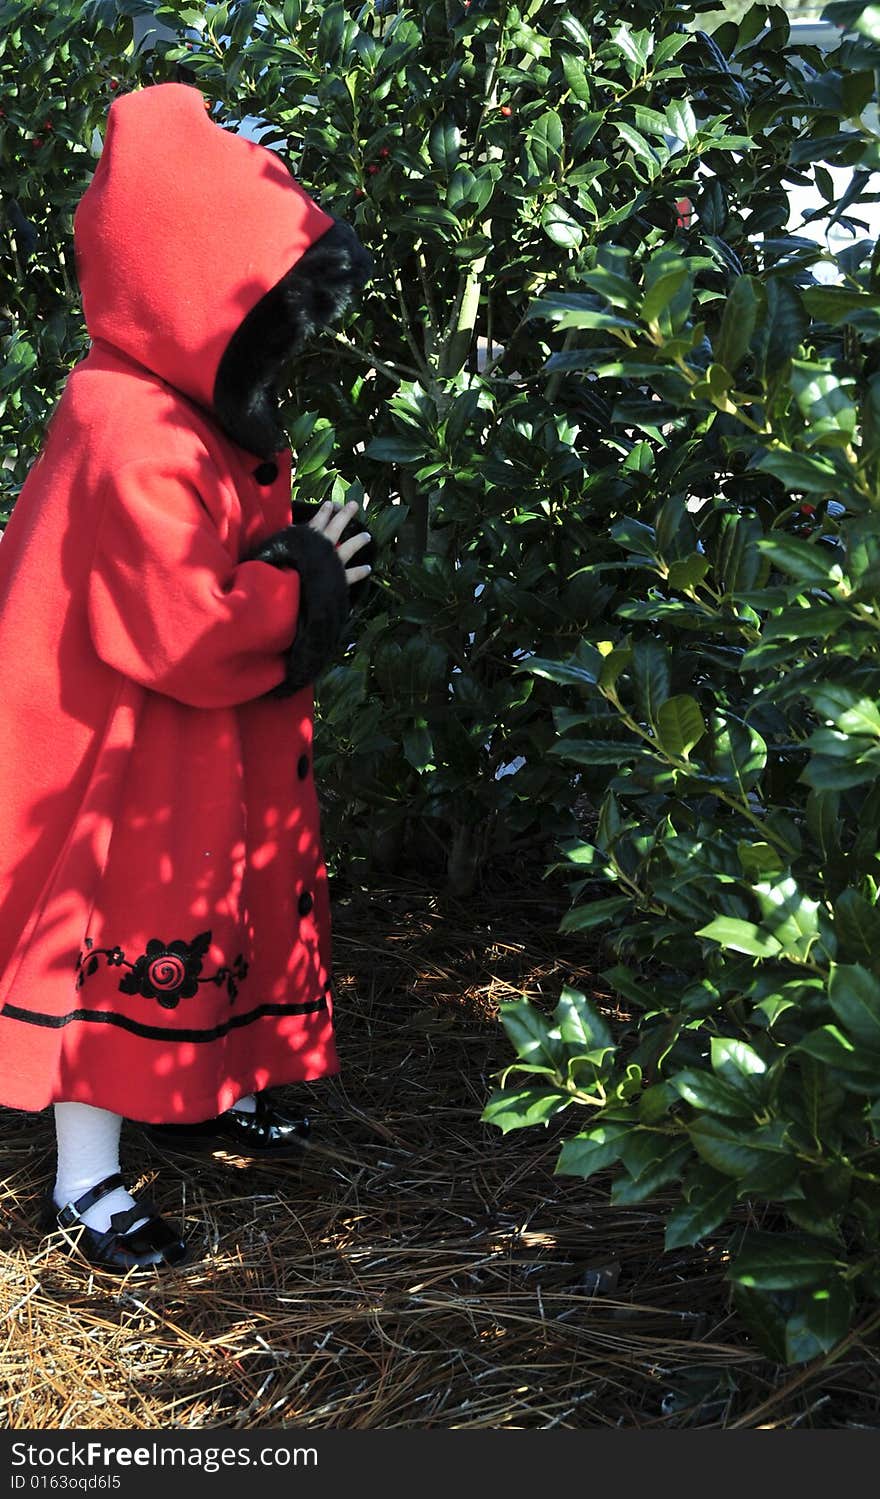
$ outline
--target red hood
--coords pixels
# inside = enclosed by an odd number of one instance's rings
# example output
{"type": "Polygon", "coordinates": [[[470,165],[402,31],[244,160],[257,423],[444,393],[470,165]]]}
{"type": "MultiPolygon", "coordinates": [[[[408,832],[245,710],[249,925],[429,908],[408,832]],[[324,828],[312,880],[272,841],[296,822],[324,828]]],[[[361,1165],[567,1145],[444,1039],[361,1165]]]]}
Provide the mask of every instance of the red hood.
{"type": "Polygon", "coordinates": [[[76,264],[88,333],[120,350],[210,411],[218,364],[230,339],[246,315],[334,223],[293,179],[277,153],[220,127],[208,117],[202,92],[189,85],[167,82],[120,96],[110,106],[102,155],[73,219],[76,264]]]}

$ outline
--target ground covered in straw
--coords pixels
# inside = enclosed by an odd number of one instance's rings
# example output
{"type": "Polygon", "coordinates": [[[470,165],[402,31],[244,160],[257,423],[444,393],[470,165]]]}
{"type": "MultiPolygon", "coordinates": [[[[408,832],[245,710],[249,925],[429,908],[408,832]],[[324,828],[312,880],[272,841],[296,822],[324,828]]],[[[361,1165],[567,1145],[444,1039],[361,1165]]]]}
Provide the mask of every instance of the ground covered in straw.
{"type": "Polygon", "coordinates": [[[308,1100],[315,1140],[301,1162],[254,1166],[219,1154],[202,1162],[152,1153],[130,1125],[124,1136],[123,1168],[185,1231],[204,1258],[174,1276],[121,1281],[99,1275],[33,1226],[38,1200],[52,1178],[50,1118],[0,1111],[4,1185],[0,1269],[0,1424],[12,1429],[151,1428],[414,1428],[764,1427],[880,1425],[877,1350],[855,1335],[833,1361],[799,1370],[778,1369],[758,1356],[730,1309],[722,1240],[688,1252],[663,1254],[663,1200],[626,1210],[609,1205],[607,1175],[584,1182],[552,1175],[560,1137],[571,1128],[566,1114],[549,1128],[502,1135],[478,1120],[495,1072],[512,1058],[497,1020],[497,1002],[524,994],[551,1006],[565,980],[601,997],[604,988],[582,940],[555,932],[567,900],[535,871],[462,903],[395,879],[333,893],[337,1029],[344,1069],[340,1078],[282,1094],[289,1102],[308,1100]]]}

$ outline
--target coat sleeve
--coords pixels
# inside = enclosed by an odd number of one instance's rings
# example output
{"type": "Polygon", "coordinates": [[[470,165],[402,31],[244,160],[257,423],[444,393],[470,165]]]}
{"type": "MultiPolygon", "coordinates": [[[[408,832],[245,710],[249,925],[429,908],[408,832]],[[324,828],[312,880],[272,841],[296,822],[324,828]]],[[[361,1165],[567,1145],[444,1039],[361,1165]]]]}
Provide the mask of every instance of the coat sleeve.
{"type": "Polygon", "coordinates": [[[300,601],[300,574],[255,560],[235,561],[223,544],[217,526],[195,484],[169,464],[139,459],[114,472],[105,485],[88,585],[88,621],[95,650],[105,663],[150,689],[194,707],[211,708],[236,705],[263,696],[285,679],[287,652],[296,634],[300,601]]]}

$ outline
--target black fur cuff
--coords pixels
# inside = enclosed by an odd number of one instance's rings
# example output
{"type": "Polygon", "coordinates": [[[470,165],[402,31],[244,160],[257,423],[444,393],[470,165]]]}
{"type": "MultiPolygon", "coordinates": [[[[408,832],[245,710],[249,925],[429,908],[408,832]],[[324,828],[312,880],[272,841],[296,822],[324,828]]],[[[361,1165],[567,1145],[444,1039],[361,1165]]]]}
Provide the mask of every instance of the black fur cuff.
{"type": "Polygon", "coordinates": [[[322,533],[306,525],[293,524],[269,537],[250,554],[246,560],[260,560],[280,568],[293,568],[299,573],[301,582],[299,613],[295,638],[286,654],[286,672],[284,680],[265,695],[275,697],[286,697],[313,682],[339,649],[342,631],[350,613],[349,593],[344,566],[332,542],[322,533]]]}

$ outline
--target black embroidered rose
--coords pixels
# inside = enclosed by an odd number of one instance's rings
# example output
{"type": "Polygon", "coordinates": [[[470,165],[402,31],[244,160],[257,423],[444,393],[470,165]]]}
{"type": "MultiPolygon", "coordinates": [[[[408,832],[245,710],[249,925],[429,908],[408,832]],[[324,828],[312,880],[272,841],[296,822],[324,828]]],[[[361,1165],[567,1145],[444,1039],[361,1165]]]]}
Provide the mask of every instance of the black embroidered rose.
{"type": "Polygon", "coordinates": [[[146,952],[130,963],[121,947],[95,948],[91,938],[85,937],[85,952],[80,951],[76,964],[76,988],[80,989],[86,979],[98,971],[100,957],[106,959],[108,966],[124,966],[130,970],[119,982],[119,992],[155,1000],[164,1008],[176,1008],[181,999],[195,997],[201,984],[226,985],[231,1005],[237,997],[240,983],[246,978],[250,965],[242,952],[237,955],[230,966],[223,965],[214,974],[202,975],[202,963],[212,939],[212,931],[204,931],[189,943],[178,939],[167,944],[155,938],[148,942],[146,952]]]}
{"type": "Polygon", "coordinates": [[[121,992],[141,995],[146,998],[155,999],[164,1008],[176,1008],[181,999],[190,998],[198,994],[199,976],[211,938],[211,932],[203,932],[189,944],[181,940],[165,943],[155,938],[148,941],[145,954],[138,958],[119,986],[121,992]]]}

